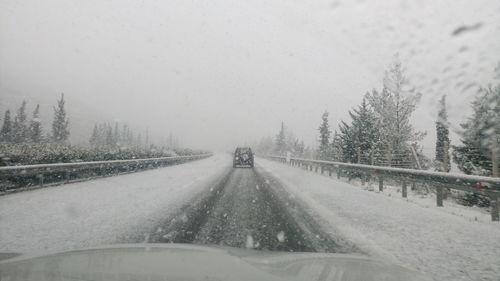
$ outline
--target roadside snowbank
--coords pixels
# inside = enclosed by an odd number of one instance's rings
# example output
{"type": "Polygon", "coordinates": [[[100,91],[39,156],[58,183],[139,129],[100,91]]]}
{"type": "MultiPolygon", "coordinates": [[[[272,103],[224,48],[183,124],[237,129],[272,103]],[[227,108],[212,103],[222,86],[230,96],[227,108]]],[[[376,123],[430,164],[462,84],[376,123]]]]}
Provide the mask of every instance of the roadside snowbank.
{"type": "Polygon", "coordinates": [[[32,253],[38,251],[58,251],[90,247],[119,242],[124,239],[124,235],[150,233],[149,229],[159,220],[167,216],[187,202],[193,195],[199,192],[229,168],[230,162],[227,155],[215,155],[209,158],[179,165],[125,175],[118,176],[12,194],[0,197],[0,252],[21,252],[32,253]]]}
{"type": "Polygon", "coordinates": [[[317,216],[319,221],[324,222],[326,232],[330,228],[333,233],[340,233],[374,256],[394,261],[402,265],[422,272],[438,280],[500,280],[500,224],[485,219],[487,215],[471,208],[454,205],[451,212],[447,207],[441,208],[431,204],[423,205],[414,198],[404,199],[389,193],[370,192],[360,187],[279,163],[259,158],[256,163],[276,176],[295,197],[304,202],[311,214],[317,216]],[[479,220],[475,221],[470,215],[475,212],[479,220]]]}

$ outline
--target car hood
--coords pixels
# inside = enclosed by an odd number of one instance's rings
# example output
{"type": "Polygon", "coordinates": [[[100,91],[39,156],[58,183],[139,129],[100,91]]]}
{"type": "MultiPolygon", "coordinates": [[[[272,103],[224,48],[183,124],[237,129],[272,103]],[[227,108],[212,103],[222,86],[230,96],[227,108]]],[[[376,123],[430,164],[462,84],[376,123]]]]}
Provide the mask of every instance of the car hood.
{"type": "Polygon", "coordinates": [[[417,281],[430,280],[418,273],[404,268],[360,256],[341,254],[307,253],[286,253],[240,249],[216,246],[212,247],[183,244],[135,244],[133,245],[121,245],[51,254],[42,256],[22,256],[0,261],[0,280],[139,280],[303,280],[359,281],[378,280],[395,280],[417,281]]]}

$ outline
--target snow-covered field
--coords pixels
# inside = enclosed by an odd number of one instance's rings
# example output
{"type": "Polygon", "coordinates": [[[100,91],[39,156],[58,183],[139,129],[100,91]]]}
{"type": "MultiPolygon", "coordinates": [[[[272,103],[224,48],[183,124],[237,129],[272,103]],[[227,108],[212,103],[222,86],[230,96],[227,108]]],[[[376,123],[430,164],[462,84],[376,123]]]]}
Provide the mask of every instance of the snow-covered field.
{"type": "Polygon", "coordinates": [[[408,199],[404,199],[397,195],[394,188],[382,193],[368,191],[358,186],[340,181],[276,162],[259,158],[256,163],[276,176],[285,186],[292,195],[304,203],[309,211],[325,225],[325,232],[340,233],[376,258],[382,258],[422,272],[437,280],[500,280],[500,223],[490,221],[489,215],[476,209],[461,206],[445,201],[445,208],[436,207],[432,200],[413,197],[410,193],[408,199]]]}
{"type": "Polygon", "coordinates": [[[184,204],[195,194],[200,191],[229,168],[231,164],[227,155],[216,155],[209,158],[184,164],[131,174],[106,178],[13,194],[0,197],[0,252],[18,252],[57,251],[96,246],[118,242],[125,234],[133,234],[150,233],[149,229],[159,220],[175,211],[184,204]]]}

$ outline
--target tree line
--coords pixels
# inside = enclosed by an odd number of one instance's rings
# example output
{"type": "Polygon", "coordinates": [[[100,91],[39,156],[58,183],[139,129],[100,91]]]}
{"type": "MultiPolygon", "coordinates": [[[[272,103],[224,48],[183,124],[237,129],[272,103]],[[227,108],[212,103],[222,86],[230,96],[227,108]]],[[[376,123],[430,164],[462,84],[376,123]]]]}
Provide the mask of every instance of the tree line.
{"type": "Polygon", "coordinates": [[[136,133],[126,124],[115,123],[113,128],[110,123],[96,123],[89,139],[89,146],[81,146],[71,145],[68,139],[70,135],[69,124],[69,119],[67,115],[64,94],[61,95],[53,109],[54,113],[51,130],[45,133],[40,116],[40,107],[37,103],[29,119],[27,111],[27,101],[22,101],[21,106],[12,114],[10,109],[5,110],[0,131],[0,166],[7,165],[34,164],[87,161],[112,160],[164,157],[179,155],[190,155],[203,152],[204,151],[181,148],[178,139],[171,134],[168,138],[163,138],[159,144],[155,144],[150,140],[149,129],[145,130],[144,139],[140,132],[136,133]]]}
{"type": "Polygon", "coordinates": [[[397,56],[385,73],[381,90],[373,89],[364,95],[359,105],[349,111],[349,120],[340,120],[336,130],[332,130],[329,121],[329,112],[325,111],[321,116],[318,141],[318,147],[306,148],[301,141],[299,148],[295,145],[297,138],[286,138],[287,130],[283,123],[275,139],[265,137],[257,146],[257,151],[282,155],[290,154],[301,157],[306,155],[315,159],[384,166],[420,169],[432,169],[444,172],[450,172],[452,159],[461,171],[467,174],[487,175],[498,176],[500,125],[500,84],[495,87],[491,86],[480,89],[472,104],[473,114],[461,125],[460,144],[451,146],[449,135],[449,124],[446,106],[446,95],[440,97],[438,114],[435,122],[436,138],[434,158],[430,159],[423,154],[421,142],[427,133],[417,131],[411,123],[411,118],[421,98],[421,94],[415,91],[409,83],[400,61],[397,56]]]}
{"type": "Polygon", "coordinates": [[[397,57],[385,73],[381,90],[374,89],[365,94],[360,104],[348,112],[350,120],[341,120],[338,125],[338,130],[331,132],[328,120],[328,112],[323,113],[322,120],[319,129],[319,145],[317,159],[354,163],[409,168],[426,168],[429,164],[422,152],[422,147],[418,144],[424,137],[426,133],[417,131],[410,122],[410,118],[421,98],[421,94],[410,87],[399,59],[397,57]]]}
{"type": "Polygon", "coordinates": [[[272,153],[278,155],[286,155],[289,153],[296,157],[312,157],[312,148],[306,147],[304,141],[297,138],[293,132],[282,121],[280,129],[278,133],[274,139],[271,137],[264,137],[258,142],[254,144],[255,152],[263,154],[267,154],[272,153]]]}
{"type": "Polygon", "coordinates": [[[0,132],[0,141],[10,143],[23,143],[27,142],[38,143],[46,141],[49,142],[59,143],[61,144],[67,142],[70,132],[68,127],[69,123],[65,108],[65,103],[64,94],[61,94],[61,96],[54,108],[54,114],[51,131],[52,132],[44,134],[40,116],[40,107],[37,103],[29,121],[26,110],[27,102],[23,100],[21,105],[17,110],[14,116],[11,116],[11,112],[8,108],[4,114],[3,123],[0,132]]]}

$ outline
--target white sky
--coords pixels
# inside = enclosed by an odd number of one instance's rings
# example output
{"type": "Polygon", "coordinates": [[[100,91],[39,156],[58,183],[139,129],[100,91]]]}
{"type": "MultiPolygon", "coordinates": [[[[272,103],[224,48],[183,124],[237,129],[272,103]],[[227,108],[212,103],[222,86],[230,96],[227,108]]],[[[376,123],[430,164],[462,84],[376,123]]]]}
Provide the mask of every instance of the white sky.
{"type": "MultiPolygon", "coordinates": [[[[358,104],[366,91],[381,87],[383,72],[398,51],[411,82],[424,97],[414,117],[414,126],[429,133],[424,143],[427,154],[432,154],[437,101],[443,93],[448,95],[450,120],[455,123],[464,120],[470,98],[480,85],[500,82],[493,71],[500,61],[500,4],[498,0],[374,1],[223,0],[201,1],[63,0],[0,0],[0,104],[6,95],[41,96],[55,100],[61,91],[67,95],[68,105],[86,105],[110,119],[101,121],[124,120],[138,127],[146,126],[157,136],[172,132],[179,136],[186,146],[223,149],[276,133],[282,120],[308,144],[314,144],[322,111],[329,110],[332,124],[348,116],[347,111],[358,104]],[[479,29],[452,36],[454,30],[463,25],[471,26],[477,23],[483,23],[479,29]]],[[[89,129],[96,116],[89,116],[89,129]]]]}

